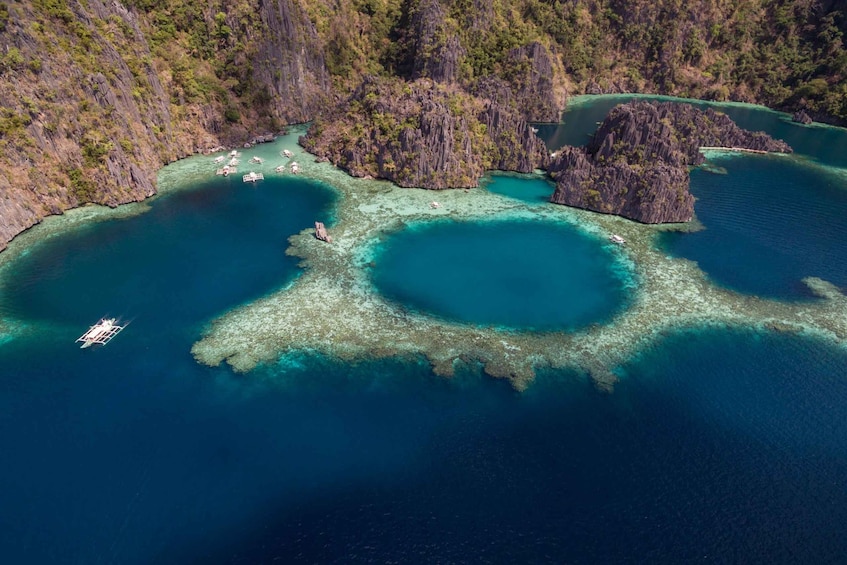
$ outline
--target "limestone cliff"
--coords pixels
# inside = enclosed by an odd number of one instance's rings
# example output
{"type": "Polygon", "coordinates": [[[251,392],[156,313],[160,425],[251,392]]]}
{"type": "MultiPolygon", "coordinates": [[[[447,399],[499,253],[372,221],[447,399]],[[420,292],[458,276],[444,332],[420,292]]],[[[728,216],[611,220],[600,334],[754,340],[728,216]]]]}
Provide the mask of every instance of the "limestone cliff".
{"type": "Polygon", "coordinates": [[[455,29],[445,17],[445,12],[437,0],[421,0],[411,19],[411,27],[412,35],[410,59],[412,79],[429,78],[438,82],[455,82],[459,76],[459,62],[467,54],[460,42],[455,29]]]}
{"type": "Polygon", "coordinates": [[[0,9],[0,178],[0,251],[17,234],[49,215],[90,202],[112,206],[146,198],[156,193],[156,173],[163,164],[222,145],[241,145],[259,134],[272,132],[284,124],[311,119],[329,93],[329,80],[313,25],[295,0],[260,2],[258,6],[213,2],[159,3],[155,0],[128,0],[126,5],[114,0],[10,1],[0,9]]]}
{"type": "Polygon", "coordinates": [[[521,170],[544,163],[521,121],[555,121],[570,92],[652,92],[709,99],[756,102],[791,111],[801,108],[816,121],[847,121],[847,21],[843,0],[740,0],[736,2],[619,0],[548,2],[538,0],[179,0],[9,0],[0,3],[0,246],[44,216],[90,202],[114,205],[143,198],[155,192],[155,171],[164,163],[211,147],[238,145],[291,123],[311,120],[350,96],[368,75],[404,83],[431,79],[462,103],[454,107],[437,97],[419,117],[429,130],[404,133],[402,148],[420,155],[383,152],[386,162],[356,163],[365,146],[384,143],[380,135],[350,143],[350,170],[431,183],[442,165],[451,171],[448,182],[466,186],[485,167],[521,170]],[[399,164],[412,172],[404,175],[390,171],[399,164]],[[432,144],[442,129],[448,138],[432,144]]]}
{"type": "Polygon", "coordinates": [[[440,189],[458,187],[475,187],[485,170],[496,169],[529,172],[546,164],[546,148],[520,114],[495,100],[473,97],[454,85],[437,84],[425,78],[407,84],[390,80],[370,78],[346,101],[316,120],[300,143],[310,152],[348,171],[352,176],[390,179],[401,186],[440,189]]]}
{"type": "Polygon", "coordinates": [[[255,55],[250,58],[255,67],[255,78],[260,90],[266,93],[272,115],[282,124],[301,123],[311,120],[331,99],[331,83],[324,59],[323,43],[302,7],[296,0],[277,0],[272,2],[259,2],[261,25],[249,30],[248,39],[251,34],[258,36],[255,55]]]}
{"type": "Polygon", "coordinates": [[[738,127],[729,117],[710,108],[704,111],[687,104],[634,102],[614,107],[588,144],[585,148],[565,147],[551,162],[548,170],[557,183],[552,202],[625,217],[646,223],[687,222],[693,217],[694,199],[689,191],[688,167],[702,163],[704,159],[698,148],[705,146],[741,148],[769,152],[792,152],[785,142],[772,139],[764,132],[749,132],[738,127]]]}
{"type": "Polygon", "coordinates": [[[556,75],[552,56],[545,46],[538,42],[533,42],[508,51],[506,67],[509,70],[506,77],[514,94],[517,106],[528,120],[535,122],[558,122],[562,111],[566,104],[566,93],[562,87],[557,87],[554,81],[556,75]]]}
{"type": "Polygon", "coordinates": [[[408,14],[397,23],[397,52],[392,70],[399,76],[413,80],[428,78],[439,83],[455,84],[471,92],[483,89],[488,81],[496,79],[508,86],[512,108],[528,121],[539,122],[557,122],[566,104],[567,94],[563,69],[559,56],[538,40],[502,43],[497,41],[504,23],[497,15],[497,11],[492,4],[475,0],[463,10],[459,3],[448,3],[437,0],[420,0],[406,3],[408,14]],[[495,51],[503,51],[499,64],[493,64],[495,51]],[[515,46],[503,50],[506,44],[515,46]]]}

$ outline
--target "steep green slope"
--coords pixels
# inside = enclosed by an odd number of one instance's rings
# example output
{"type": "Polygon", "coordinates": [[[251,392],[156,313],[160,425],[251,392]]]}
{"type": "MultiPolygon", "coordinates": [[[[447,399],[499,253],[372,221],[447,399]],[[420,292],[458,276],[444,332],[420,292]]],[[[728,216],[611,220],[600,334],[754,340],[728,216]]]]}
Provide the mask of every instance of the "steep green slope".
{"type": "Polygon", "coordinates": [[[457,87],[483,100],[498,96],[530,120],[556,120],[569,93],[639,91],[712,99],[757,102],[784,109],[806,108],[814,118],[847,123],[847,14],[847,0],[316,0],[124,0],[11,0],[0,4],[0,239],[0,250],[13,236],[45,216],[92,201],[112,205],[144,198],[155,192],[155,171],[162,164],[198,151],[245,142],[258,133],[272,132],[288,123],[308,121],[345,100],[370,74],[394,81],[428,79],[457,87]]]}

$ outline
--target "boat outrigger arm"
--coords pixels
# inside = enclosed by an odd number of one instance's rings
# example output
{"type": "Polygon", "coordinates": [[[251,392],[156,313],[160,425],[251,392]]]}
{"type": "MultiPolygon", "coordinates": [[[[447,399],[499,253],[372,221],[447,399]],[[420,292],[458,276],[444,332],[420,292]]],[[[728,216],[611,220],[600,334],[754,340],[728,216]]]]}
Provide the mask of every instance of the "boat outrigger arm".
{"type": "Polygon", "coordinates": [[[76,342],[82,342],[81,348],[86,348],[96,344],[105,345],[126,326],[117,325],[115,318],[105,318],[100,320],[96,325],[90,327],[90,329],[77,339],[76,342]]]}

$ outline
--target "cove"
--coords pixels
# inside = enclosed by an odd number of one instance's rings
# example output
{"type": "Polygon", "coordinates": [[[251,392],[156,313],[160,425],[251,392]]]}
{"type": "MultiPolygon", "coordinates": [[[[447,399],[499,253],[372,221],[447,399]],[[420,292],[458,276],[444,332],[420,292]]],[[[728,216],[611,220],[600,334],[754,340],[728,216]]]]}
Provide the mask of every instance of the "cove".
{"type": "MultiPolygon", "coordinates": [[[[532,206],[485,191],[439,193],[440,209],[429,208],[432,195],[356,179],[300,157],[303,177],[271,179],[254,187],[216,178],[154,201],[144,216],[97,223],[34,246],[3,268],[0,314],[25,326],[0,347],[0,473],[0,554],[8,563],[65,563],[478,562],[540,563],[839,562],[846,553],[847,491],[839,487],[847,473],[847,356],[843,348],[805,338],[797,321],[820,320],[827,301],[797,304],[738,297],[703,281],[691,264],[655,251],[652,227],[560,207],[532,206]],[[591,274],[571,256],[583,241],[604,272],[619,274],[616,253],[634,258],[641,295],[608,324],[573,333],[497,332],[403,314],[369,291],[397,236],[422,244],[449,226],[464,226],[472,236],[480,226],[495,230],[484,243],[496,243],[500,232],[535,235],[520,245],[505,245],[479,267],[513,265],[506,253],[530,257],[535,276],[518,281],[520,292],[543,294],[529,306],[572,300],[565,268],[591,274]],[[220,340],[251,334],[244,350],[295,343],[293,350],[272,353],[246,375],[197,363],[189,351],[211,318],[259,298],[255,324],[220,340]],[[540,369],[537,380],[518,394],[507,380],[486,378],[475,363],[497,355],[551,358],[560,351],[594,359],[611,350],[626,352],[627,361],[612,356],[620,379],[611,393],[600,391],[582,369],[540,369]],[[653,325],[691,323],[688,312],[712,324],[789,320],[796,333],[693,329],[648,340],[653,325]],[[105,348],[81,350],[72,341],[97,317],[109,313],[129,316],[133,323],[105,348]],[[453,378],[433,374],[434,363],[415,348],[391,350],[392,341],[445,347],[447,362],[461,354],[453,378]],[[370,339],[353,360],[321,356],[319,346],[364,336],[370,339]],[[303,229],[328,217],[337,242],[330,248],[303,229]],[[387,223],[410,226],[385,238],[367,258],[362,254],[387,223]],[[549,250],[543,240],[551,227],[574,233],[549,250]],[[318,173],[342,194],[333,212],[334,190],[301,178],[318,173]],[[363,325],[343,326],[357,312],[384,314],[363,325]],[[630,244],[620,251],[604,241],[608,232],[623,234],[630,244]],[[492,222],[522,209],[534,220],[492,222]],[[294,341],[261,332],[295,327],[294,341]],[[590,238],[564,221],[599,226],[590,238]],[[531,286],[545,276],[555,288],[531,286]]],[[[841,309],[817,326],[847,336],[841,309]]],[[[468,252],[449,266],[479,261],[468,252]]],[[[631,289],[626,272],[615,283],[631,289]]],[[[465,245],[450,236],[447,248],[465,245]]]]}
{"type": "Polygon", "coordinates": [[[623,309],[627,301],[626,287],[630,276],[616,265],[614,255],[600,241],[590,238],[569,224],[521,220],[490,222],[435,222],[428,224],[415,224],[386,238],[375,251],[372,278],[376,288],[387,297],[413,310],[476,325],[491,325],[514,329],[539,330],[576,329],[594,323],[606,322],[623,309]]]}
{"type": "Polygon", "coordinates": [[[532,204],[543,204],[548,203],[555,189],[555,184],[545,178],[530,178],[526,176],[503,174],[494,174],[485,178],[481,183],[481,187],[490,192],[532,204]]]}
{"type": "Polygon", "coordinates": [[[672,255],[693,260],[716,282],[739,292],[780,299],[808,299],[814,295],[801,280],[806,277],[818,277],[847,289],[847,221],[847,188],[842,178],[825,169],[781,157],[745,156],[715,160],[728,171],[725,175],[695,169],[691,175],[691,192],[697,199],[696,214],[706,229],[691,233],[665,232],[659,239],[660,247],[672,255]]]}
{"type": "Polygon", "coordinates": [[[239,179],[218,179],[198,183],[191,188],[153,200],[149,211],[139,216],[87,225],[36,247],[7,268],[4,280],[0,314],[26,320],[68,325],[75,331],[109,314],[131,322],[140,332],[168,330],[205,321],[212,315],[291,282],[298,272],[296,259],[285,255],[288,237],[309,226],[316,217],[328,217],[334,197],[330,188],[314,182],[297,179],[269,179],[255,187],[242,184],[239,179]]]}

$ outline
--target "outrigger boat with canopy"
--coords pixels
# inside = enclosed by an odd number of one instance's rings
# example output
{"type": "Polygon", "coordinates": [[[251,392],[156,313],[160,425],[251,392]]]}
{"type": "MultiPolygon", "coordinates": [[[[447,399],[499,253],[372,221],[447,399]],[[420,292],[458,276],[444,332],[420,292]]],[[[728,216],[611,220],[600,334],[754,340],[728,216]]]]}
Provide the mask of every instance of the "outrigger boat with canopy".
{"type": "Polygon", "coordinates": [[[76,342],[82,342],[81,348],[86,348],[96,344],[105,345],[126,326],[117,325],[116,318],[105,318],[100,320],[96,325],[90,327],[90,329],[77,339],[76,342]]]}

